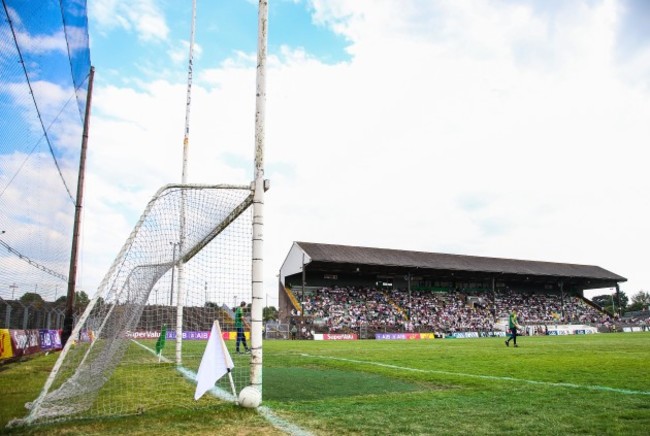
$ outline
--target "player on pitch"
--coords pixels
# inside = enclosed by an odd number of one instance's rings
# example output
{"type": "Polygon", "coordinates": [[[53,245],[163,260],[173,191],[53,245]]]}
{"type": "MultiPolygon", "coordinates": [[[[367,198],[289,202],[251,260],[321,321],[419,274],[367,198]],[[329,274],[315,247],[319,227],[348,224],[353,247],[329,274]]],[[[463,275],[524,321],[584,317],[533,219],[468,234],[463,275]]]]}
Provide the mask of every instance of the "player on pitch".
{"type": "Polygon", "coordinates": [[[243,344],[244,348],[246,352],[250,352],[250,349],[248,348],[244,331],[244,319],[243,310],[246,305],[246,301],[242,301],[235,311],[235,326],[237,334],[236,335],[236,353],[241,355],[240,348],[240,344],[243,344]]]}
{"type": "Polygon", "coordinates": [[[517,315],[517,311],[513,308],[510,314],[509,319],[509,327],[511,331],[511,336],[505,341],[505,345],[509,347],[509,341],[513,339],[514,347],[518,347],[516,337],[517,339],[517,331],[522,327],[518,324],[517,315]]]}

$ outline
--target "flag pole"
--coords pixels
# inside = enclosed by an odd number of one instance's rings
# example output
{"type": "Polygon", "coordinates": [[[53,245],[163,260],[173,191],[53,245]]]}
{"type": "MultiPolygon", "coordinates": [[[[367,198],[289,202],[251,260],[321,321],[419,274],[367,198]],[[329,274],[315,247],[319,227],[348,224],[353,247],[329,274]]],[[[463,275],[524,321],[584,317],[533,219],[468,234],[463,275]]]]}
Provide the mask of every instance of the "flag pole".
{"type": "MultiPolygon", "coordinates": [[[[230,384],[236,403],[238,398],[235,386],[232,375],[232,371],[228,364],[229,364],[227,356],[227,349],[223,340],[222,335],[220,338],[221,345],[224,352],[223,355],[224,362],[227,369],[230,384]]],[[[214,322],[220,335],[221,335],[220,323],[216,319],[214,322]]]]}
{"type": "Polygon", "coordinates": [[[235,401],[238,405],[238,398],[235,387],[233,379],[231,370],[229,368],[228,373],[228,375],[230,383],[234,398],[235,398],[235,401]]]}

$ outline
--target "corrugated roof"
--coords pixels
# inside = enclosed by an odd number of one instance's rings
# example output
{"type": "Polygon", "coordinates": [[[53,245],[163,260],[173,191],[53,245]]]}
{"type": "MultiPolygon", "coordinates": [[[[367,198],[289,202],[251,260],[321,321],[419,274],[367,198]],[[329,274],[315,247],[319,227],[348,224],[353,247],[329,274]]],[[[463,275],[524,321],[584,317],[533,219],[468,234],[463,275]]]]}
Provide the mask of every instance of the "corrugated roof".
{"type": "Polygon", "coordinates": [[[510,274],[540,276],[577,277],[590,279],[609,280],[617,282],[627,281],[627,279],[597,266],[509,259],[425,252],[328,244],[304,242],[296,242],[313,261],[345,264],[376,265],[443,270],[510,274]]]}

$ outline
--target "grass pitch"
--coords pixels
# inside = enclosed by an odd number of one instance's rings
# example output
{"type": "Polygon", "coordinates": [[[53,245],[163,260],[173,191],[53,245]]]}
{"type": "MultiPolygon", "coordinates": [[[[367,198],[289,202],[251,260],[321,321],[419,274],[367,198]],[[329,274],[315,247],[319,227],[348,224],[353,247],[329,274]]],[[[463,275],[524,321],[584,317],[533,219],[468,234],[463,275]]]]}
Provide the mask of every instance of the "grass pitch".
{"type": "MultiPolygon", "coordinates": [[[[217,400],[196,403],[190,398],[187,405],[149,411],[137,416],[85,420],[7,430],[3,427],[11,418],[25,416],[22,404],[35,398],[54,361],[53,355],[0,366],[0,382],[3,393],[0,404],[0,433],[25,434],[253,434],[271,435],[293,433],[332,435],[346,434],[373,435],[477,434],[550,435],[644,435],[650,434],[650,333],[519,338],[519,348],[507,347],[498,338],[409,341],[268,341],[264,343],[264,414],[217,400]]],[[[204,348],[205,342],[193,343],[188,341],[183,345],[204,348]]]]}

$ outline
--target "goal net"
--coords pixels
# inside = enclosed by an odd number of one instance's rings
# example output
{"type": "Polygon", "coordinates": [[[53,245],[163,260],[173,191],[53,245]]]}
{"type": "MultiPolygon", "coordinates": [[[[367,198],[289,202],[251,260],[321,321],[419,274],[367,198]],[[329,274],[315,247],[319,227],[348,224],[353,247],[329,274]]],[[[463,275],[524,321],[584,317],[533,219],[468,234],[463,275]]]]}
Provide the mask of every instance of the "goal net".
{"type": "Polygon", "coordinates": [[[252,297],[252,189],[247,186],[168,185],[160,189],[150,202],[100,285],[95,297],[78,320],[72,333],[39,397],[30,406],[29,422],[63,418],[135,414],[162,407],[188,408],[205,407],[212,402],[235,399],[228,375],[219,380],[211,394],[195,401],[196,374],[214,321],[219,320],[224,340],[235,365],[231,373],[236,393],[250,383],[250,356],[241,345],[241,354],[236,353],[235,308],[245,301],[244,322],[247,344],[250,348],[250,305],[252,297]]]}

